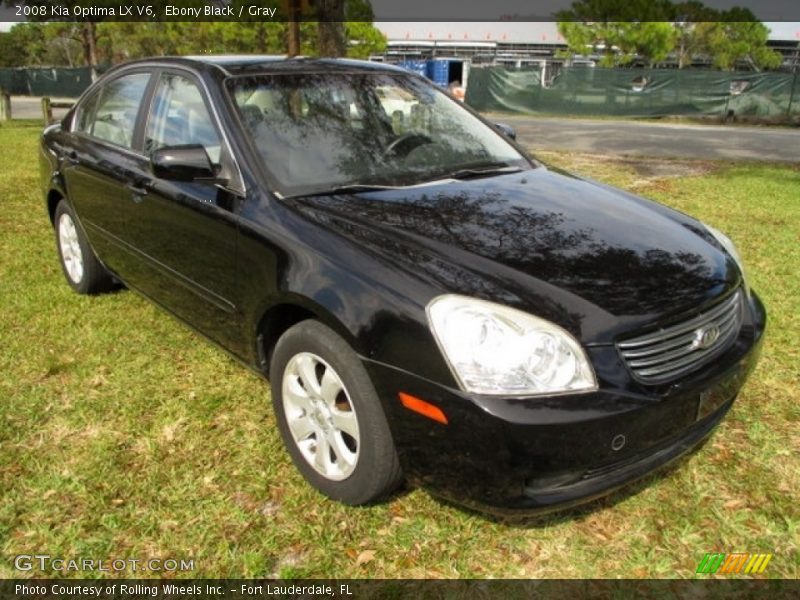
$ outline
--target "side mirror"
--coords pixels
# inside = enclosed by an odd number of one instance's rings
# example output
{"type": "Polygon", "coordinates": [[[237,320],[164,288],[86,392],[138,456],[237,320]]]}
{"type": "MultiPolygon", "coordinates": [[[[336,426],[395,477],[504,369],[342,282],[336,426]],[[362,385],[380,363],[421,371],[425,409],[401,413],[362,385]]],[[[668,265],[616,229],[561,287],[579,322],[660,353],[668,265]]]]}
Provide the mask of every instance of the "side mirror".
{"type": "Polygon", "coordinates": [[[215,181],[217,174],[204,147],[198,144],[191,145],[167,146],[154,151],[151,156],[151,163],[154,175],[158,178],[170,180],[187,182],[199,180],[215,181]]]}
{"type": "Polygon", "coordinates": [[[510,126],[506,124],[500,123],[494,123],[495,126],[502,134],[511,139],[516,140],[517,136],[515,129],[510,126]]]}

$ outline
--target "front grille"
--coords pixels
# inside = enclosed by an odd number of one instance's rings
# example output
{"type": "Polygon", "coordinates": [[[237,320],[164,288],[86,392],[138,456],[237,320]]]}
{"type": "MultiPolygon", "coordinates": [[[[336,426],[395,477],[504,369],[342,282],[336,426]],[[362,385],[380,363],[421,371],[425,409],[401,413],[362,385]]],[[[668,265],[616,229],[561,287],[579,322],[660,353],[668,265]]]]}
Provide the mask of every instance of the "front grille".
{"type": "Polygon", "coordinates": [[[650,384],[664,383],[704,365],[729,346],[738,333],[742,320],[742,295],[740,290],[722,302],[691,319],[646,335],[628,339],[617,344],[622,357],[637,380],[650,384]]]}

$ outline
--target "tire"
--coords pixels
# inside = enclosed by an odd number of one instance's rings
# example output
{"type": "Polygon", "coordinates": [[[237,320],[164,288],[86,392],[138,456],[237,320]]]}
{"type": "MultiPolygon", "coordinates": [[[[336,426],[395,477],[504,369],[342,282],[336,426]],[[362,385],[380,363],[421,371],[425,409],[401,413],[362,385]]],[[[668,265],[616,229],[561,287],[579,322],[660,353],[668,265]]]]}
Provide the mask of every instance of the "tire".
{"type": "Polygon", "coordinates": [[[96,257],[80,225],[70,204],[65,200],[61,200],[56,208],[54,216],[54,226],[57,250],[64,275],[69,285],[79,294],[96,294],[111,289],[113,282],[112,277],[96,257]]]}
{"type": "Polygon", "coordinates": [[[345,340],[317,320],[305,320],[287,330],[277,342],[270,364],[270,378],[273,404],[279,429],[286,447],[296,467],[310,484],[329,498],[351,505],[363,505],[385,498],[401,484],[403,478],[398,458],[384,412],[372,383],[360,359],[345,340]]]}

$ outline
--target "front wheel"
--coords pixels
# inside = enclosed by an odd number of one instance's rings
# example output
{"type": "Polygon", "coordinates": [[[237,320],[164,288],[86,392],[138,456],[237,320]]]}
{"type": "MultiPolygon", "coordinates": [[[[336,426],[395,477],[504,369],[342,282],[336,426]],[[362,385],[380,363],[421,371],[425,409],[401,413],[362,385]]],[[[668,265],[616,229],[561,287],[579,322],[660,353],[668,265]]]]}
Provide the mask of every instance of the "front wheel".
{"type": "Polygon", "coordinates": [[[96,257],[86,237],[81,229],[73,210],[66,200],[62,200],[57,206],[54,215],[54,223],[58,253],[63,271],[68,283],[79,294],[93,294],[105,291],[111,287],[113,282],[112,277],[96,257]]]}
{"type": "Polygon", "coordinates": [[[351,505],[367,504],[386,496],[399,486],[402,480],[399,462],[385,416],[376,392],[358,356],[342,338],[318,321],[306,320],[289,329],[278,341],[270,365],[273,403],[281,435],[293,462],[310,484],[329,497],[351,505]]]}

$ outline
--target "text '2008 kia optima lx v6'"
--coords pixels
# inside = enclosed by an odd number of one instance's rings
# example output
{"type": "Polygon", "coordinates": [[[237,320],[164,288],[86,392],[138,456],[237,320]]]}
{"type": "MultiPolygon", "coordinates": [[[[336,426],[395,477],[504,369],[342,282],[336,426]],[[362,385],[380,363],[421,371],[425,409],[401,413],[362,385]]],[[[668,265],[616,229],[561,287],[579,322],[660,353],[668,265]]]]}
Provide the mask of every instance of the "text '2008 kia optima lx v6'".
{"type": "Polygon", "coordinates": [[[572,505],[606,493],[696,448],[724,416],[755,363],[765,325],[765,308],[749,287],[734,246],[721,232],[686,215],[611,187],[550,169],[525,155],[508,128],[490,124],[420,76],[393,67],[345,60],[250,57],[155,58],[121,65],[92,85],[62,122],[45,130],[41,148],[42,182],[66,280],[79,293],[97,293],[117,280],[145,295],[269,379],[278,427],[297,469],[322,493],[348,504],[364,504],[384,497],[406,479],[456,502],[497,513],[525,513],[572,505]]]}

